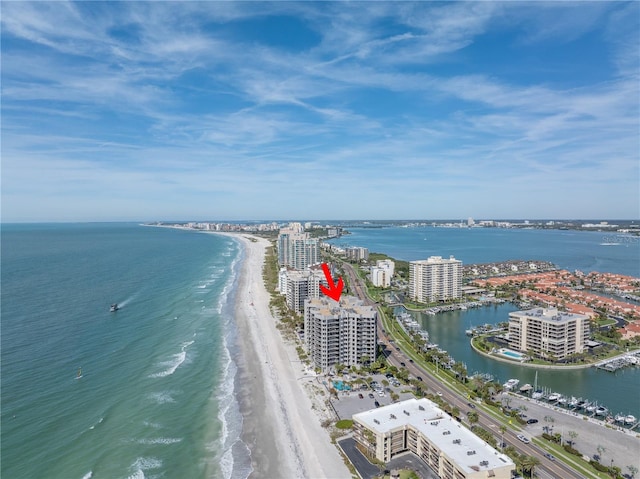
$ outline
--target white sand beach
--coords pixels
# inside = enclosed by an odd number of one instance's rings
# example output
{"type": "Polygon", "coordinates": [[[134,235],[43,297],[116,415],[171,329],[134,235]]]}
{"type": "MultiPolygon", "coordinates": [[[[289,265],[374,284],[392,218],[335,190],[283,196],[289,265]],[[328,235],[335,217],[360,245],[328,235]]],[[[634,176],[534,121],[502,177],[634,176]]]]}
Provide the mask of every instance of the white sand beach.
{"type": "Polygon", "coordinates": [[[347,478],[352,477],[336,447],[331,442],[328,432],[322,427],[318,403],[314,403],[305,390],[304,368],[298,359],[294,346],[284,342],[269,309],[270,296],[265,287],[262,272],[266,247],[270,245],[266,239],[233,234],[244,245],[244,257],[240,274],[236,300],[236,317],[239,341],[242,353],[239,366],[239,396],[241,411],[245,419],[243,426],[243,439],[251,449],[253,471],[252,478],[347,478]]]}

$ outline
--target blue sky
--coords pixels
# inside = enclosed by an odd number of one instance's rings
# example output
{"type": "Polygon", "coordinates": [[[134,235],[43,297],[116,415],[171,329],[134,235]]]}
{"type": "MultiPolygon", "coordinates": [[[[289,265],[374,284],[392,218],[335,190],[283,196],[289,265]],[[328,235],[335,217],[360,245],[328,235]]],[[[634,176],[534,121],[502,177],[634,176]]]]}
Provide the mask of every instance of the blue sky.
{"type": "Polygon", "coordinates": [[[598,218],[635,219],[640,218],[640,2],[506,2],[438,3],[370,2],[336,3],[180,2],[49,3],[2,2],[2,221],[319,219],[598,218]]]}

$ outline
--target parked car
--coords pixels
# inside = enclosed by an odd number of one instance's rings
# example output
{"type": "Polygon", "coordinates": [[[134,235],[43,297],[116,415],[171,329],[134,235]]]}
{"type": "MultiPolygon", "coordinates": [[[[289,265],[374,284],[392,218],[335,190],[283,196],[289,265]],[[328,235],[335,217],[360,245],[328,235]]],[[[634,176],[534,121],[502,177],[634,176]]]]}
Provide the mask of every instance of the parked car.
{"type": "Polygon", "coordinates": [[[538,423],[538,420],[533,418],[527,420],[527,424],[533,424],[538,423]]]}
{"type": "Polygon", "coordinates": [[[370,399],[373,399],[374,397],[373,393],[369,393],[368,396],[370,399]]]}
{"type": "Polygon", "coordinates": [[[362,393],[359,393],[358,396],[360,399],[363,399],[364,397],[362,393]]]}
{"type": "Polygon", "coordinates": [[[376,408],[379,407],[380,407],[380,403],[377,401],[375,401],[374,404],[376,408]]]}
{"type": "Polygon", "coordinates": [[[517,437],[520,441],[526,444],[529,444],[530,442],[530,440],[528,438],[521,434],[518,434],[517,437]]]}

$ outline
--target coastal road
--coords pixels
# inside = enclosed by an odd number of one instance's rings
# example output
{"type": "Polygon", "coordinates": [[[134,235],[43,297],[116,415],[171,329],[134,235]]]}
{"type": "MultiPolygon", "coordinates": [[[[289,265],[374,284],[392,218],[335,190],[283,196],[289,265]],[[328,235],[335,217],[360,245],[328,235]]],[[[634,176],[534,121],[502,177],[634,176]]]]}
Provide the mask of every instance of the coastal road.
{"type": "MultiPolygon", "coordinates": [[[[518,433],[508,428],[502,437],[500,430],[502,423],[489,414],[483,411],[481,407],[471,407],[467,398],[462,397],[455,391],[447,386],[445,382],[427,370],[417,365],[395,345],[386,333],[381,318],[382,314],[379,310],[378,319],[378,343],[384,346],[387,361],[398,368],[405,367],[413,377],[420,377],[429,389],[439,395],[452,406],[458,408],[464,416],[471,411],[475,411],[478,415],[478,424],[485,429],[494,432],[498,441],[503,440],[506,444],[514,447],[519,453],[534,456],[540,460],[540,464],[535,469],[538,476],[545,478],[584,479],[584,475],[577,472],[569,466],[559,461],[551,461],[544,456],[545,451],[533,443],[525,444],[516,437],[518,433]]],[[[348,277],[351,292],[368,305],[378,307],[379,305],[367,296],[365,288],[350,264],[342,262],[343,270],[348,277]]],[[[525,436],[529,437],[525,432],[525,436]]]]}

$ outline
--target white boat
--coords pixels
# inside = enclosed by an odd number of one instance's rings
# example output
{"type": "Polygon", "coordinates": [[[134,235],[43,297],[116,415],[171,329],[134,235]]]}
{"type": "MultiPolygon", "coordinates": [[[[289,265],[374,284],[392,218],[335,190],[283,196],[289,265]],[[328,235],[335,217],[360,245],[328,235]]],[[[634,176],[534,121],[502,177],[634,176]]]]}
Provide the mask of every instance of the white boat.
{"type": "Polygon", "coordinates": [[[626,418],[625,416],[618,414],[617,416],[616,414],[615,418],[614,418],[616,422],[621,422],[619,423],[625,422],[626,418]]]}
{"type": "Polygon", "coordinates": [[[559,393],[551,393],[548,398],[548,401],[553,402],[558,401],[561,396],[559,393]]]}
{"type": "Polygon", "coordinates": [[[578,399],[572,396],[571,400],[568,403],[569,406],[573,408],[577,407],[578,403],[578,399]]]}
{"type": "Polygon", "coordinates": [[[595,411],[597,406],[593,404],[590,404],[585,408],[587,412],[592,413],[595,411]]]}
{"type": "Polygon", "coordinates": [[[627,415],[624,419],[624,422],[629,425],[634,424],[637,422],[637,418],[635,416],[631,415],[627,415]]]}
{"type": "Polygon", "coordinates": [[[600,406],[595,409],[595,414],[601,416],[603,416],[607,414],[608,410],[606,407],[600,406]]]}
{"type": "Polygon", "coordinates": [[[532,395],[532,399],[536,399],[537,400],[543,398],[544,394],[542,391],[536,390],[532,395]]]}
{"type": "Polygon", "coordinates": [[[110,307],[110,312],[114,312],[118,310],[119,308],[118,304],[117,303],[113,303],[110,307]]]}
{"type": "Polygon", "coordinates": [[[558,403],[563,405],[567,403],[567,398],[564,396],[560,396],[558,399],[558,403]]]}
{"type": "Polygon", "coordinates": [[[504,389],[511,390],[515,388],[519,383],[519,379],[510,379],[503,385],[504,389]]]}
{"type": "Polygon", "coordinates": [[[83,377],[82,370],[82,368],[79,368],[75,379],[79,379],[83,377]]]}

